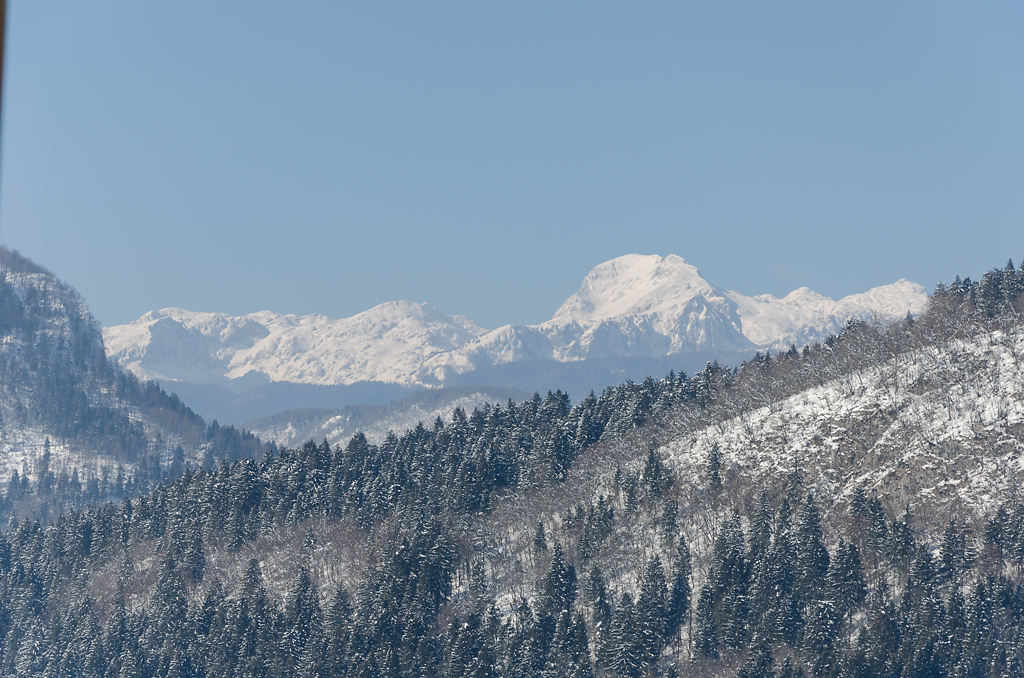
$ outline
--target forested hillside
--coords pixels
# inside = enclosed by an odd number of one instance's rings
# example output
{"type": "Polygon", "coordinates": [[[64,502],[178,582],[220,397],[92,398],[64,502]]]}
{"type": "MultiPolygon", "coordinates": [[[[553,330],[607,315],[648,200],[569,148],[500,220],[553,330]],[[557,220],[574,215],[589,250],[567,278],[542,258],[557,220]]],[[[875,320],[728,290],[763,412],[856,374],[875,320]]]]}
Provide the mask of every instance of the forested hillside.
{"type": "Polygon", "coordinates": [[[100,331],[80,296],[51,273],[13,251],[0,247],[0,477],[7,484],[0,505],[0,518],[55,515],[68,507],[116,499],[148,490],[167,477],[180,475],[186,465],[202,463],[204,457],[234,459],[263,452],[260,442],[231,428],[208,425],[177,398],[169,395],[152,382],[141,382],[106,359],[100,331]]]}
{"type": "Polygon", "coordinates": [[[1024,448],[1020,397],[1024,275],[1012,266],[938,288],[924,314],[886,328],[855,322],[821,344],[753,359],[734,369],[712,364],[691,377],[679,373],[612,388],[574,404],[561,392],[454,414],[374,444],[358,434],[343,447],[318,444],[186,473],[145,496],[68,513],[47,525],[25,520],[0,535],[0,673],[7,675],[158,676],[787,676],[1007,676],[1024,674],[1024,507],[1011,482],[1024,448]]]}

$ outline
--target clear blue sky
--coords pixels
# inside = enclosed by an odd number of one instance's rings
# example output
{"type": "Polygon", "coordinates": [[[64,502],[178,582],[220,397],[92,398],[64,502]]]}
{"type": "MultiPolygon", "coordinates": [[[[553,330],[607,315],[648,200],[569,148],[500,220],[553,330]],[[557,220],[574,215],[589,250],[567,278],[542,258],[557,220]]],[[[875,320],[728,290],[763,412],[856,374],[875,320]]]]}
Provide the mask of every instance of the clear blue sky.
{"type": "Polygon", "coordinates": [[[723,288],[780,294],[805,284],[834,297],[906,277],[929,286],[958,272],[973,276],[1024,254],[1024,7],[1016,2],[796,3],[411,2],[407,3],[11,0],[5,100],[0,238],[78,287],[102,323],[125,322],[154,307],[171,306],[238,313],[260,310],[347,315],[395,297],[429,301],[447,313],[465,313],[484,325],[543,321],[597,262],[628,252],[680,254],[723,288]]]}

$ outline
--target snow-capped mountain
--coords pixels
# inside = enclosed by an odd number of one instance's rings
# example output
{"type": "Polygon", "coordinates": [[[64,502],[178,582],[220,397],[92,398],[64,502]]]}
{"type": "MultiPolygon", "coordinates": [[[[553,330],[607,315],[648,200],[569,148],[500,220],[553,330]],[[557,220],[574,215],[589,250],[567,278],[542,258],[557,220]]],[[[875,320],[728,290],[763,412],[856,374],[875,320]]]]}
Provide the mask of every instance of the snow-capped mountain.
{"type": "Polygon", "coordinates": [[[103,329],[108,355],[137,375],[169,382],[228,385],[255,381],[329,385],[375,382],[417,387],[435,387],[480,375],[480,382],[501,386],[487,370],[504,369],[503,375],[518,365],[550,365],[678,357],[683,369],[714,359],[732,360],[760,349],[777,349],[820,339],[837,331],[851,318],[891,320],[922,311],[928,295],[921,286],[904,280],[835,301],[803,287],[780,299],[769,295],[750,297],[714,286],[682,257],[632,254],[604,262],[588,273],[577,292],[570,296],[546,322],[524,326],[507,325],[487,332],[464,317],[448,316],[426,304],[401,301],[384,304],[349,318],[333,319],[318,315],[298,316],[263,312],[242,316],[169,309],[149,312],[134,322],[103,329]]]}
{"type": "Polygon", "coordinates": [[[802,287],[781,298],[766,294],[748,297],[736,292],[727,292],[728,297],[736,304],[741,320],[744,335],[756,345],[773,349],[784,349],[793,344],[800,346],[837,332],[851,319],[885,322],[901,318],[908,312],[915,315],[921,312],[927,299],[927,293],[921,285],[902,279],[892,284],[873,288],[863,293],[850,295],[837,300],[821,295],[806,287],[802,287]]]}
{"type": "Polygon", "coordinates": [[[103,329],[108,354],[136,375],[159,380],[198,383],[216,383],[255,375],[271,381],[325,385],[348,384],[363,381],[410,383],[410,378],[429,357],[464,346],[484,331],[466,318],[446,316],[428,304],[399,301],[382,304],[349,318],[335,319],[320,315],[282,315],[263,311],[243,316],[194,312],[171,307],[147,313],[131,324],[103,329]]]}

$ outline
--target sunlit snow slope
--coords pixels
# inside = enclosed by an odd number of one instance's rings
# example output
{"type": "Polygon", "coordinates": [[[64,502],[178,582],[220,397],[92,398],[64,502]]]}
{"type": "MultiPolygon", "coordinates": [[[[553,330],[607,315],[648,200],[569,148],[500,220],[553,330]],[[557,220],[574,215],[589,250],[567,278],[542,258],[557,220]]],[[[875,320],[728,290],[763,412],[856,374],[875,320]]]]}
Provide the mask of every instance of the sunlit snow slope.
{"type": "Polygon", "coordinates": [[[993,509],[992,503],[1010,495],[1024,477],[1024,329],[1019,327],[1009,332],[998,331],[940,346],[927,347],[725,421],[722,425],[688,431],[681,420],[679,435],[662,449],[668,460],[686,474],[699,473],[713,444],[719,446],[728,467],[743,477],[768,483],[779,482],[798,468],[821,495],[837,500],[858,487],[888,498],[894,505],[933,510],[924,513],[943,515],[934,508],[963,508],[979,514],[993,509]]]}

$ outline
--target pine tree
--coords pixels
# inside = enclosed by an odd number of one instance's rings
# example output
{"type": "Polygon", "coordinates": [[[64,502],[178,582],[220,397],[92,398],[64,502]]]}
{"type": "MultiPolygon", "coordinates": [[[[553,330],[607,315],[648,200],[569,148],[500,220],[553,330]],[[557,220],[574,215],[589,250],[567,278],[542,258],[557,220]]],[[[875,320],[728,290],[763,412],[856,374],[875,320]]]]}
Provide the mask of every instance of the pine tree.
{"type": "Polygon", "coordinates": [[[795,662],[791,656],[787,656],[780,667],[778,674],[778,678],[805,678],[805,673],[803,669],[799,664],[795,662]]]}
{"type": "Polygon", "coordinates": [[[719,638],[725,647],[736,649],[742,646],[746,639],[746,623],[749,607],[748,593],[750,572],[746,558],[746,546],[740,516],[736,513],[724,523],[715,540],[712,557],[712,567],[709,576],[709,583],[713,591],[714,601],[712,606],[719,625],[719,638]]]}
{"type": "Polygon", "coordinates": [[[755,644],[746,661],[737,674],[737,678],[775,678],[774,665],[774,657],[770,647],[767,642],[762,641],[755,644]]]}
{"type": "Polygon", "coordinates": [[[670,475],[662,460],[652,448],[648,453],[646,462],[641,476],[650,496],[656,499],[661,498],[669,486],[671,481],[670,475]]]}
{"type": "Polygon", "coordinates": [[[674,541],[678,532],[678,517],[679,505],[677,501],[673,499],[669,499],[665,503],[660,523],[661,536],[664,541],[671,545],[674,541]]]}
{"type": "Polygon", "coordinates": [[[670,636],[677,633],[690,612],[691,584],[691,560],[689,546],[684,535],[680,534],[677,544],[672,565],[672,579],[666,613],[666,635],[670,636]]]}
{"type": "Polygon", "coordinates": [[[696,613],[694,639],[695,651],[700,656],[711,658],[718,658],[718,645],[719,645],[717,625],[714,616],[714,600],[709,587],[705,587],[698,598],[696,613]]]}
{"type": "Polygon", "coordinates": [[[198,522],[193,522],[189,530],[189,535],[188,542],[183,557],[183,564],[187,572],[190,579],[194,582],[202,580],[206,566],[206,557],[202,534],[198,522]]]}
{"type": "Polygon", "coordinates": [[[966,530],[954,520],[950,520],[944,532],[940,552],[940,575],[944,580],[958,583],[963,572],[969,568],[972,563],[973,557],[967,546],[966,530]]]}
{"type": "Polygon", "coordinates": [[[756,579],[753,584],[753,601],[751,606],[755,617],[761,619],[761,626],[767,638],[793,644],[801,623],[800,614],[794,592],[796,577],[795,569],[796,552],[792,540],[789,502],[784,500],[780,509],[772,542],[763,565],[756,568],[756,579]]]}
{"type": "Polygon", "coordinates": [[[556,544],[553,553],[551,564],[542,584],[542,594],[541,611],[556,618],[564,611],[571,610],[577,593],[577,579],[575,568],[570,564],[566,563],[561,546],[556,544]]]}
{"type": "Polygon", "coordinates": [[[802,644],[805,655],[814,669],[814,675],[825,675],[826,669],[834,663],[839,640],[840,626],[838,616],[833,601],[827,598],[822,598],[813,602],[810,606],[802,644]]]}
{"type": "Polygon", "coordinates": [[[548,547],[545,529],[542,521],[538,521],[534,532],[533,543],[533,548],[536,553],[541,553],[546,551],[548,547]]]}
{"type": "Polygon", "coordinates": [[[760,495],[759,500],[750,524],[748,562],[753,564],[761,560],[766,554],[770,547],[772,534],[772,525],[775,518],[767,492],[763,490],[760,495]]]}
{"type": "Polygon", "coordinates": [[[865,599],[867,590],[863,575],[859,553],[855,545],[841,541],[836,549],[835,556],[827,575],[826,596],[834,602],[840,621],[845,620],[865,599]]]}
{"type": "Polygon", "coordinates": [[[347,672],[349,665],[347,654],[347,649],[350,643],[353,626],[353,610],[344,586],[338,585],[328,612],[325,627],[327,642],[325,653],[325,662],[327,673],[334,675],[343,675],[347,672]]]}
{"type": "Polygon", "coordinates": [[[635,678],[640,675],[644,664],[637,626],[632,598],[628,592],[623,594],[613,616],[612,625],[605,651],[603,652],[604,662],[610,673],[618,678],[635,678]]]}
{"type": "Polygon", "coordinates": [[[172,558],[166,557],[163,562],[159,575],[151,606],[157,629],[161,639],[176,638],[181,634],[186,622],[187,605],[184,583],[172,558]]]}
{"type": "Polygon", "coordinates": [[[319,642],[323,635],[323,623],[318,594],[312,583],[308,570],[301,566],[288,592],[285,614],[285,622],[287,626],[285,633],[285,642],[291,665],[298,666],[309,644],[319,642]]]}
{"type": "Polygon", "coordinates": [[[591,618],[594,631],[595,641],[599,647],[609,631],[612,616],[610,600],[603,574],[599,567],[593,566],[590,571],[587,578],[586,593],[587,602],[591,608],[591,618]]]}
{"type": "Polygon", "coordinates": [[[641,656],[645,663],[650,664],[657,662],[665,643],[668,614],[667,602],[668,590],[661,562],[657,557],[653,557],[646,566],[642,580],[640,592],[635,609],[636,622],[641,656]]]}
{"type": "Polygon", "coordinates": [[[829,556],[824,543],[819,513],[813,495],[808,495],[801,507],[796,526],[794,543],[795,549],[795,570],[794,593],[797,599],[803,603],[818,599],[824,594],[825,580],[829,566],[829,556]]]}

